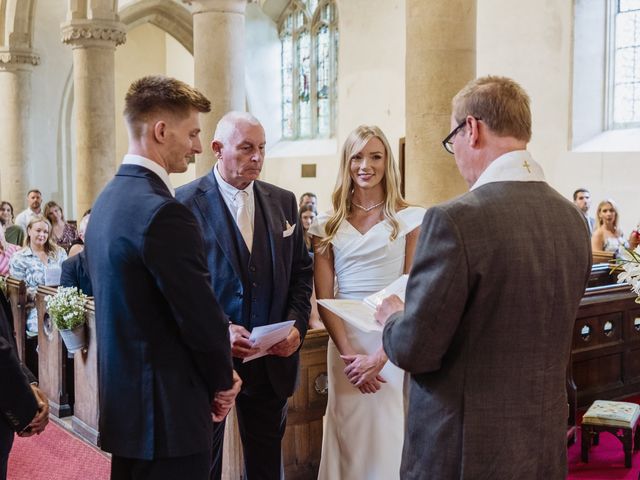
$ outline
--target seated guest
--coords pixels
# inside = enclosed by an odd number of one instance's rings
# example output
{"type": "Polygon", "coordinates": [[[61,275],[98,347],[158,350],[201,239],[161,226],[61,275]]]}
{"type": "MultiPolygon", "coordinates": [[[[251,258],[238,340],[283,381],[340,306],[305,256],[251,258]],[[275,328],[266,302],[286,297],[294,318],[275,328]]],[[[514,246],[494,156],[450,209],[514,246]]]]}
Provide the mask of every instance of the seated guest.
{"type": "Polygon", "coordinates": [[[310,203],[315,211],[317,208],[317,195],[311,192],[307,192],[302,194],[299,200],[299,207],[301,207],[310,203]]]}
{"type": "MultiPolygon", "coordinates": [[[[313,260],[313,246],[309,232],[309,228],[316,218],[317,214],[315,207],[312,203],[306,203],[299,208],[298,219],[298,223],[302,226],[304,233],[304,241],[311,257],[313,260]]],[[[315,288],[313,288],[311,298],[310,296],[311,307],[311,311],[309,319],[309,326],[313,329],[324,329],[324,325],[320,317],[315,292],[315,288]]],[[[308,193],[304,195],[313,195],[308,193]]]]}
{"type": "Polygon", "coordinates": [[[10,260],[14,253],[19,250],[19,246],[6,242],[3,232],[0,231],[0,276],[7,276],[9,273],[9,266],[10,260]]]}
{"type": "Polygon", "coordinates": [[[84,247],[79,253],[73,256],[69,256],[62,264],[61,271],[60,285],[66,287],[76,287],[88,296],[93,296],[92,288],[86,264],[86,259],[84,249],[84,247]]]}
{"type": "Polygon", "coordinates": [[[629,248],[633,250],[633,249],[637,248],[640,243],[640,221],[639,223],[636,227],[631,233],[628,241],[629,245],[629,248]]]}
{"type": "Polygon", "coordinates": [[[73,241],[68,253],[70,257],[74,256],[83,251],[84,247],[84,242],[85,234],[88,224],[90,218],[91,208],[84,213],[84,214],[78,225],[78,234],[77,238],[73,241]]]}
{"type": "Polygon", "coordinates": [[[315,219],[317,215],[315,208],[312,204],[308,203],[300,207],[298,215],[299,219],[299,223],[302,227],[304,232],[304,237],[305,243],[310,254],[313,256],[311,237],[309,233],[309,228],[315,219]]]}
{"type": "Polygon", "coordinates": [[[590,192],[584,188],[580,188],[575,190],[573,194],[573,201],[576,206],[582,213],[589,228],[590,235],[592,235],[594,230],[596,226],[596,220],[588,214],[591,202],[590,192]]]}
{"type": "Polygon", "coordinates": [[[28,208],[17,215],[15,223],[21,227],[25,231],[32,218],[38,216],[42,215],[41,211],[42,193],[37,189],[31,189],[27,194],[27,198],[28,208]]]}
{"type": "Polygon", "coordinates": [[[615,204],[611,199],[600,202],[597,209],[597,218],[598,226],[594,232],[591,240],[593,252],[610,252],[617,256],[624,247],[629,247],[624,238],[624,234],[618,226],[619,217],[617,208],[615,204]]]}
{"type": "MultiPolygon", "coordinates": [[[[44,285],[46,273],[55,273],[56,268],[59,272],[61,264],[67,257],[66,252],[52,242],[50,234],[51,225],[43,216],[36,216],[29,223],[27,227],[27,236],[24,249],[18,251],[10,259],[10,276],[25,282],[29,295],[35,295],[38,285],[44,285]]],[[[33,308],[28,311],[27,322],[27,336],[37,336],[37,311],[33,308]]]]}
{"type": "Polygon", "coordinates": [[[62,208],[55,201],[50,201],[45,205],[44,214],[45,218],[50,222],[52,226],[51,237],[54,242],[68,252],[72,244],[78,237],[78,232],[74,226],[66,222],[64,216],[62,208]]]}
{"type": "Polygon", "coordinates": [[[0,222],[2,225],[5,235],[6,241],[15,245],[22,246],[24,242],[24,230],[18,225],[14,225],[14,210],[12,204],[6,201],[2,201],[0,204],[0,222]]]}

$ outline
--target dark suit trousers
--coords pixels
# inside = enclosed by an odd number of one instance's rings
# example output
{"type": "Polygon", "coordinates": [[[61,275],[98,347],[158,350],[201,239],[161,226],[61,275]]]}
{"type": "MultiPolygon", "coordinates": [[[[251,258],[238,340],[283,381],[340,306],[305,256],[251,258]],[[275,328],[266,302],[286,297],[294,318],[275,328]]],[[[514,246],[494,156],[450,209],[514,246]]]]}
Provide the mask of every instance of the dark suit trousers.
{"type": "MultiPolygon", "coordinates": [[[[284,478],[281,449],[281,443],[286,426],[287,400],[277,397],[270,384],[266,383],[242,390],[236,399],[236,410],[243,449],[245,473],[244,478],[248,480],[276,480],[284,478]]],[[[220,480],[222,471],[222,456],[225,421],[215,425],[210,480],[220,480]]]]}
{"type": "Polygon", "coordinates": [[[4,419],[0,419],[0,480],[6,480],[7,472],[7,467],[9,454],[13,443],[14,437],[14,431],[12,430],[4,419]]]}
{"type": "Polygon", "coordinates": [[[111,480],[181,480],[185,479],[194,480],[206,480],[208,475],[210,464],[210,454],[207,450],[193,455],[168,458],[162,458],[151,460],[134,459],[116,456],[112,456],[111,475],[111,480]]]}

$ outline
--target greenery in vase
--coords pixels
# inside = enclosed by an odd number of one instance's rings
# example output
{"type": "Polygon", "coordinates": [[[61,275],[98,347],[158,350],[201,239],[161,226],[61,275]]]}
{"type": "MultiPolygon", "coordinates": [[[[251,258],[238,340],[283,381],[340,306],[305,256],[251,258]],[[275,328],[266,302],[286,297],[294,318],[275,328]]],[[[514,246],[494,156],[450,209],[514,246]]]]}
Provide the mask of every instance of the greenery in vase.
{"type": "Polygon", "coordinates": [[[60,330],[66,330],[73,329],[85,323],[85,304],[87,300],[87,296],[75,287],[59,287],[55,295],[48,295],[45,299],[46,304],[49,314],[55,325],[60,330]]]}

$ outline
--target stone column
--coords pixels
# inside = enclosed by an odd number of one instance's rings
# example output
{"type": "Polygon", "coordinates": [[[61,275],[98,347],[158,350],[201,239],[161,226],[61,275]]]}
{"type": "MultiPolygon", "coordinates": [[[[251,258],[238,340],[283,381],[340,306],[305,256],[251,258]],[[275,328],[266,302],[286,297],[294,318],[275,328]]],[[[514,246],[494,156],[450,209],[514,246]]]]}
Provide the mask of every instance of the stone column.
{"type": "Polygon", "coordinates": [[[63,42],[73,47],[74,98],[76,115],[77,158],[77,197],[76,202],[78,215],[90,208],[98,194],[115,173],[115,117],[114,94],[115,87],[114,60],[115,46],[125,43],[125,28],[120,22],[113,20],[73,19],[62,27],[63,42]]]}
{"type": "Polygon", "coordinates": [[[406,0],[406,107],[405,182],[408,200],[414,203],[429,206],[451,198],[467,190],[467,186],[457,170],[454,157],[443,149],[441,142],[450,130],[451,99],[470,80],[475,78],[476,64],[476,0],[458,0],[442,1],[406,0]]]}
{"type": "Polygon", "coordinates": [[[182,0],[194,6],[193,14],[195,85],[212,103],[212,112],[202,116],[202,129],[201,138],[203,145],[203,152],[196,160],[196,177],[206,174],[215,163],[215,158],[209,146],[217,123],[224,114],[231,110],[245,111],[244,73],[245,29],[244,25],[247,0],[200,0],[190,1],[182,0]]]}
{"type": "Polygon", "coordinates": [[[29,50],[2,48],[0,52],[0,115],[0,124],[2,128],[3,138],[0,142],[0,199],[10,201],[14,207],[16,214],[23,209],[27,188],[29,163],[27,148],[30,89],[31,68],[39,63],[39,57],[29,50]]]}

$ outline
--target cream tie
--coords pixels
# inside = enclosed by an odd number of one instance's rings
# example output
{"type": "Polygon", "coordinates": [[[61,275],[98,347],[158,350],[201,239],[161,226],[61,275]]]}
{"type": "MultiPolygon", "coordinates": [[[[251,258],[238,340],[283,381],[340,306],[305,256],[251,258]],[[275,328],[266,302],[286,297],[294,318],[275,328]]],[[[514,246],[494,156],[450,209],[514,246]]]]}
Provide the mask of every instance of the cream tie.
{"type": "Polygon", "coordinates": [[[236,219],[237,225],[246,244],[249,251],[251,253],[252,245],[253,229],[247,202],[249,194],[245,191],[240,191],[235,195],[235,200],[237,207],[236,219]]]}

